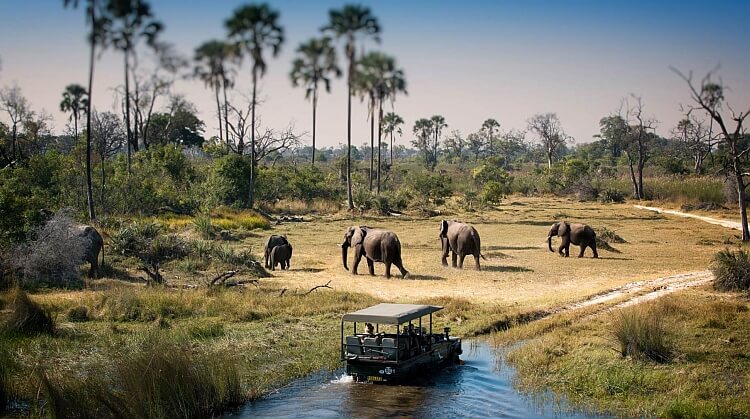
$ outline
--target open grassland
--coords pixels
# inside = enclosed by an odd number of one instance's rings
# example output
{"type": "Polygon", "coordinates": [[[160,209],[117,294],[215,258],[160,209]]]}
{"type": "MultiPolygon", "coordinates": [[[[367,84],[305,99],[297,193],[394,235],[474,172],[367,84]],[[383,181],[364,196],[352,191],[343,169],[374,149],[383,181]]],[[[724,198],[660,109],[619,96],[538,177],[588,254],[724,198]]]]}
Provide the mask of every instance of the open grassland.
{"type": "MultiPolygon", "coordinates": [[[[114,279],[92,280],[89,289],[78,291],[37,291],[30,298],[51,313],[56,325],[54,334],[27,335],[10,333],[2,335],[0,382],[12,399],[44,400],[30,405],[33,414],[43,414],[50,409],[61,415],[69,409],[87,409],[91,406],[152,405],[151,417],[170,416],[169,381],[151,383],[152,389],[138,388],[129,377],[146,374],[142,357],[150,353],[175,353],[180,356],[159,361],[173,369],[191,365],[212,365],[192,374],[193,388],[210,388],[215,400],[207,402],[194,394],[185,396],[204,408],[197,416],[214,413],[227,405],[255,397],[315,370],[338,367],[339,316],[380,301],[434,303],[447,307],[435,320],[463,336],[483,333],[534,318],[536,314],[636,280],[706,269],[714,252],[737,241],[735,232],[699,221],[655,214],[623,204],[601,205],[568,200],[512,197],[497,208],[483,212],[457,213],[447,211],[437,218],[375,217],[346,214],[319,216],[306,221],[272,224],[270,230],[249,230],[242,226],[220,245],[238,253],[250,251],[260,258],[268,234],[286,234],[295,248],[290,271],[275,271],[253,285],[208,290],[206,281],[232,265],[207,263],[205,270],[177,260],[163,265],[163,275],[172,287],[148,287],[132,282],[138,275],[134,259],[111,255],[107,256],[114,279]],[[394,230],[401,238],[404,262],[412,277],[384,279],[382,264],[376,264],[376,277],[369,277],[364,260],[356,277],[342,269],[340,245],[346,226],[367,225],[394,230]],[[546,250],[545,237],[551,222],[562,219],[585,222],[597,229],[616,231],[627,243],[611,243],[620,253],[600,251],[600,259],[563,258],[546,250]],[[474,224],[482,235],[483,271],[473,270],[473,259],[466,258],[464,271],[440,266],[438,227],[440,218],[463,220],[474,224]],[[118,389],[117,398],[98,403],[88,403],[102,397],[97,388],[118,389]],[[165,395],[160,399],[143,401],[135,395],[147,392],[165,395]],[[312,287],[329,283],[333,289],[317,289],[305,295],[312,287]],[[60,400],[59,394],[81,394],[77,397],[60,400]],[[87,400],[88,405],[77,405],[77,400],[87,400]]],[[[169,230],[190,239],[201,235],[194,220],[170,216],[169,230]]],[[[0,296],[0,317],[10,318],[13,308],[11,293],[0,296]]],[[[549,324],[547,331],[572,323],[553,319],[532,323],[549,324]]],[[[229,219],[238,215],[224,210],[211,216],[229,219]]],[[[250,271],[241,271],[233,280],[249,279],[250,271]]],[[[107,417],[106,412],[95,411],[96,417],[107,417]]],[[[571,255],[576,256],[579,248],[571,246],[571,255]]]]}
{"type": "MultiPolygon", "coordinates": [[[[707,287],[685,290],[648,303],[593,317],[578,317],[572,322],[569,315],[547,320],[546,333],[540,334],[539,325],[525,325],[510,333],[516,338],[536,336],[510,355],[510,359],[519,369],[521,387],[528,390],[552,389],[565,396],[576,406],[626,416],[690,417],[748,417],[750,413],[750,332],[747,325],[750,320],[750,303],[745,295],[717,293],[707,287]],[[652,359],[630,352],[623,358],[622,336],[636,337],[644,347],[660,353],[652,359]]],[[[502,342],[506,333],[498,333],[497,338],[502,342]]]]}

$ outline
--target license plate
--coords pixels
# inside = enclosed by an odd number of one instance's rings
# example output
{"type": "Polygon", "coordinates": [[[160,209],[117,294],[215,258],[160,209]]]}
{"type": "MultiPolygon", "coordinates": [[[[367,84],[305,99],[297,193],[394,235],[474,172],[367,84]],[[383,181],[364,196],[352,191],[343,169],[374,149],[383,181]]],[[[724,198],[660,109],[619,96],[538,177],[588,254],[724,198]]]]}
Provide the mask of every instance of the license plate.
{"type": "Polygon", "coordinates": [[[380,382],[384,381],[383,377],[377,376],[368,376],[367,379],[368,381],[373,382],[380,382]]]}

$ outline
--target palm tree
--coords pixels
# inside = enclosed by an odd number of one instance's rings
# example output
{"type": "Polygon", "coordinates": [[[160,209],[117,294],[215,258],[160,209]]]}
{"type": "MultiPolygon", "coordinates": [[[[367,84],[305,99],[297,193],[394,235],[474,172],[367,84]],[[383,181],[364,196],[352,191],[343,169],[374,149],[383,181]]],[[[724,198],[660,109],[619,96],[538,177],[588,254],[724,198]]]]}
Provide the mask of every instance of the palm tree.
{"type": "Polygon", "coordinates": [[[347,125],[347,189],[348,207],[351,211],[354,207],[352,193],[351,164],[351,98],[353,94],[355,68],[356,42],[358,37],[366,38],[370,37],[379,42],[380,27],[376,19],[372,14],[369,8],[357,5],[345,5],[340,10],[329,10],[329,24],[321,29],[331,32],[337,39],[345,39],[345,53],[348,60],[347,80],[348,90],[347,125]]]}
{"type": "Polygon", "coordinates": [[[74,123],[74,130],[75,138],[78,139],[78,122],[80,115],[88,106],[87,92],[85,88],[78,84],[71,84],[65,87],[63,94],[63,99],[60,104],[60,110],[63,112],[70,112],[70,118],[74,123]]]}
{"type": "Polygon", "coordinates": [[[318,88],[320,82],[324,83],[326,92],[330,93],[330,74],[340,77],[342,73],[336,62],[335,50],[331,44],[331,39],[327,37],[317,39],[313,38],[299,46],[297,50],[298,56],[293,62],[290,77],[294,88],[302,84],[306,89],[305,99],[312,97],[312,157],[311,161],[313,166],[315,162],[316,138],[316,112],[318,97],[318,88]]]}
{"type": "MultiPolygon", "coordinates": [[[[87,126],[86,135],[86,164],[87,194],[89,217],[90,221],[96,218],[93,199],[91,173],[91,110],[94,71],[95,63],[95,52],[97,44],[104,45],[106,40],[104,33],[107,24],[107,20],[101,17],[101,13],[97,14],[99,7],[97,0],[88,0],[87,4],[86,12],[91,30],[88,36],[88,40],[90,48],[89,55],[89,66],[88,89],[86,93],[86,101],[85,105],[86,109],[87,126]]],[[[77,9],[79,2],[78,0],[63,0],[64,7],[71,6],[77,9]]]]}
{"type": "Polygon", "coordinates": [[[131,129],[130,118],[130,95],[129,78],[130,57],[133,53],[140,38],[145,38],[149,47],[156,48],[156,38],[163,28],[161,22],[155,20],[149,3],[145,0],[108,0],[106,7],[109,23],[107,32],[109,39],[117,49],[123,53],[124,61],[125,87],[125,120],[128,143],[128,170],[130,170],[131,151],[138,151],[138,142],[131,129]]]}
{"type": "Polygon", "coordinates": [[[364,62],[364,57],[355,64],[356,65],[353,86],[353,91],[359,95],[362,101],[367,100],[368,119],[370,119],[370,136],[371,138],[370,149],[369,191],[372,191],[373,185],[374,161],[374,111],[376,103],[376,79],[373,74],[373,69],[369,68],[373,63],[364,62]]]}
{"type": "Polygon", "coordinates": [[[421,118],[414,122],[413,132],[417,139],[413,143],[417,148],[423,152],[426,165],[433,171],[437,162],[437,155],[434,150],[434,149],[430,144],[430,138],[434,131],[434,123],[432,119],[421,118]]]}
{"type": "Polygon", "coordinates": [[[434,154],[435,163],[437,163],[438,157],[438,148],[439,140],[442,129],[448,126],[445,122],[445,118],[440,115],[435,115],[430,118],[433,124],[433,132],[435,137],[434,142],[434,150],[433,154],[434,154]]]}
{"type": "Polygon", "coordinates": [[[394,131],[398,133],[400,137],[403,133],[400,127],[404,122],[403,118],[397,114],[393,112],[389,112],[384,115],[382,123],[383,129],[385,133],[390,135],[390,164],[393,165],[393,135],[394,131]]]}
{"type": "Polygon", "coordinates": [[[233,83],[230,77],[229,63],[233,58],[233,46],[223,41],[216,40],[212,40],[203,43],[195,49],[194,59],[196,63],[194,70],[194,76],[203,81],[206,86],[212,88],[214,91],[217,109],[220,139],[223,142],[226,135],[226,142],[229,143],[228,118],[225,116],[222,122],[222,110],[219,95],[221,89],[224,88],[225,111],[226,109],[226,88],[231,86],[233,83]],[[222,123],[226,125],[227,130],[222,130],[222,123]]]}
{"type": "Polygon", "coordinates": [[[495,119],[490,118],[484,121],[481,127],[481,131],[483,131],[487,133],[488,142],[489,154],[493,156],[495,155],[494,144],[494,130],[499,129],[500,125],[495,119]]]}
{"type": "Polygon", "coordinates": [[[406,84],[402,70],[396,68],[396,63],[394,58],[379,52],[371,52],[362,58],[359,63],[358,73],[364,82],[362,85],[369,89],[369,95],[371,99],[372,117],[371,121],[374,121],[374,108],[377,103],[378,110],[378,149],[377,180],[377,193],[380,193],[381,150],[383,121],[383,103],[386,99],[395,100],[395,95],[399,93],[406,93],[406,84]]]}
{"type": "Polygon", "coordinates": [[[279,13],[264,3],[259,5],[250,4],[239,7],[225,23],[229,37],[235,39],[239,47],[244,48],[252,60],[252,75],[253,85],[251,119],[251,159],[250,188],[248,196],[248,207],[252,207],[254,203],[255,157],[256,150],[255,137],[256,127],[257,83],[258,77],[265,75],[267,65],[263,57],[263,50],[270,48],[273,57],[277,57],[284,40],[284,30],[278,23],[279,13]]]}

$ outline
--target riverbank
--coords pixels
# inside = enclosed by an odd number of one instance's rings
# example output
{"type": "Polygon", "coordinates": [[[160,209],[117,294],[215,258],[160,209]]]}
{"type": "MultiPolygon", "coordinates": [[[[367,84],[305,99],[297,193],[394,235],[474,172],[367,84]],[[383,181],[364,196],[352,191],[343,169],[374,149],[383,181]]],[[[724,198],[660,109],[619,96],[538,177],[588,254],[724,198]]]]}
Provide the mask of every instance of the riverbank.
{"type": "MultiPolygon", "coordinates": [[[[90,289],[79,291],[48,290],[31,293],[31,299],[51,313],[57,325],[55,335],[15,336],[2,342],[8,361],[7,386],[12,399],[26,401],[20,405],[33,414],[46,414],[52,403],[69,403],[74,408],[97,407],[98,389],[126,388],[127,377],[142,376],[150,370],[139,362],[153,352],[182,354],[162,361],[165,365],[194,371],[194,392],[209,387],[216,396],[211,408],[217,411],[230,404],[255,398],[311,372],[338,366],[338,327],[341,314],[381,301],[440,304],[447,307],[435,321],[450,326],[456,335],[469,336],[528,322],[555,310],[635,281],[704,269],[721,244],[735,242],[734,235],[718,226],[706,226],[698,220],[675,219],[634,209],[630,206],[583,203],[565,199],[514,198],[488,212],[449,213],[433,218],[328,216],[274,225],[271,231],[246,231],[221,245],[238,252],[253,252],[257,258],[268,234],[286,234],[294,246],[292,269],[234,287],[206,287],[206,280],[216,276],[216,271],[195,269],[180,261],[165,265],[163,270],[168,286],[146,287],[136,282],[136,261],[109,257],[114,272],[128,280],[107,279],[92,281],[90,289]],[[376,277],[366,276],[363,264],[357,277],[342,269],[340,244],[347,225],[369,225],[390,228],[400,236],[404,262],[412,277],[384,279],[382,265],[376,265],[376,277]],[[609,242],[619,253],[600,250],[600,259],[562,258],[548,251],[544,240],[550,224],[559,219],[583,221],[600,231],[609,230],[625,242],[609,242]],[[483,259],[481,272],[474,270],[471,262],[463,271],[441,267],[437,228],[441,218],[465,220],[475,225],[482,236],[483,259]],[[212,375],[201,365],[211,365],[224,372],[212,375]],[[69,399],[55,400],[58,394],[73,394],[69,399]],[[317,285],[332,286],[307,293],[317,285]]],[[[175,397],[198,398],[190,389],[176,394],[132,387],[133,394],[153,393],[153,400],[128,399],[127,393],[118,394],[123,401],[153,403],[158,412],[167,412],[175,397]]],[[[12,309],[10,294],[3,294],[0,316],[8,316],[12,309]]],[[[189,221],[173,232],[185,236],[195,234],[189,221]]],[[[170,389],[176,379],[153,383],[170,389]]]]}

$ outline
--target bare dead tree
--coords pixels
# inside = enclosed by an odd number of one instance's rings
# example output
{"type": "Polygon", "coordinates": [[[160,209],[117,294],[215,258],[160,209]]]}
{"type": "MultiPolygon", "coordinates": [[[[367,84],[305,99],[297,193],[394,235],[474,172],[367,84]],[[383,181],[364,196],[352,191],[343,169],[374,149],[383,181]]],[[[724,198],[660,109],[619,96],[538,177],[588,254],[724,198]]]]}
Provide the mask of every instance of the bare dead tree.
{"type": "MultiPolygon", "coordinates": [[[[301,142],[301,137],[305,134],[296,134],[294,131],[294,125],[290,125],[280,131],[278,131],[268,128],[260,128],[256,131],[256,140],[255,161],[256,165],[268,156],[277,153],[282,154],[289,150],[300,146],[301,142]]],[[[260,125],[260,118],[256,118],[259,127],[260,125]]]]}
{"type": "Polygon", "coordinates": [[[703,174],[703,164],[706,158],[713,150],[720,140],[719,133],[713,131],[713,120],[705,121],[704,119],[696,117],[689,109],[683,118],[671,131],[672,138],[680,142],[691,155],[694,162],[694,174],[703,174]]]}
{"type": "Polygon", "coordinates": [[[10,122],[9,126],[11,133],[11,145],[10,160],[14,161],[18,159],[20,154],[18,141],[20,132],[19,131],[26,119],[30,118],[32,112],[29,105],[20,88],[16,85],[0,90],[0,111],[6,113],[10,122]]]}
{"type": "Polygon", "coordinates": [[[535,133],[545,150],[548,160],[548,168],[551,168],[553,158],[558,154],[560,150],[566,143],[570,141],[570,138],[563,130],[559,119],[555,113],[547,113],[543,114],[537,114],[528,120],[528,130],[535,133]]]}
{"type": "Polygon", "coordinates": [[[641,97],[631,94],[632,102],[626,99],[624,102],[625,113],[624,118],[626,122],[627,130],[625,138],[626,144],[623,151],[628,159],[629,167],[634,189],[634,196],[638,199],[644,199],[643,173],[646,162],[649,156],[649,148],[651,141],[654,137],[655,127],[658,122],[655,118],[644,116],[644,105],[641,97]]]}
{"type": "Polygon", "coordinates": [[[742,141],[746,134],[746,130],[743,125],[745,120],[750,114],[750,108],[745,111],[736,112],[726,101],[724,93],[726,89],[721,80],[715,82],[713,77],[716,70],[709,71],[706,76],[701,79],[698,87],[694,84],[692,70],[687,75],[673,68],[671,69],[687,83],[693,103],[690,108],[695,111],[704,111],[718,126],[722,140],[727,147],[731,163],[732,174],[735,180],[738,197],[742,229],[742,238],[744,242],[750,241],[750,232],[748,228],[746,196],[746,179],[750,174],[746,157],[750,151],[750,146],[746,146],[742,141]]]}

